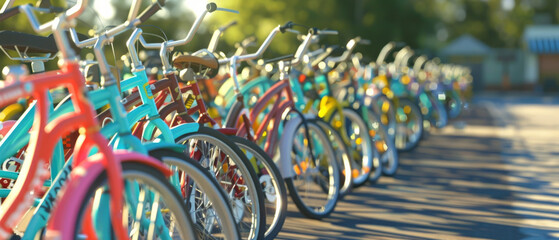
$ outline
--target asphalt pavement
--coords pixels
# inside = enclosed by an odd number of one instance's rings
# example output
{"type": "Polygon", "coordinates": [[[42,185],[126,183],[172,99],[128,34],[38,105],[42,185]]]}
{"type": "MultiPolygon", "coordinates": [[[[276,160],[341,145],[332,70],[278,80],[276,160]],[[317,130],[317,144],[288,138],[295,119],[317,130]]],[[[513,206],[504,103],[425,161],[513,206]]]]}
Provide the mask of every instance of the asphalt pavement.
{"type": "Polygon", "coordinates": [[[384,177],[376,184],[357,188],[340,202],[330,217],[320,220],[307,219],[299,213],[293,203],[289,203],[288,216],[278,239],[559,239],[559,97],[544,97],[517,95],[488,94],[475,97],[461,116],[444,129],[431,131],[414,151],[400,154],[401,165],[395,178],[384,177]]]}

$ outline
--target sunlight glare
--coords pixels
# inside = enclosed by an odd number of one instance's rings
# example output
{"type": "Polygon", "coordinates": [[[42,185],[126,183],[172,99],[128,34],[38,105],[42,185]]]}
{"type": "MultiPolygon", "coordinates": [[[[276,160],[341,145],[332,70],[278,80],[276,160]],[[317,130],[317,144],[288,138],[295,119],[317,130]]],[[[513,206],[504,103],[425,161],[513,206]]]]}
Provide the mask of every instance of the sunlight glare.
{"type": "Polygon", "coordinates": [[[208,2],[207,0],[188,0],[190,1],[185,1],[183,2],[183,6],[188,10],[195,14],[196,18],[197,17],[206,9],[206,6],[208,2]]]}
{"type": "Polygon", "coordinates": [[[93,6],[93,7],[95,11],[103,21],[107,21],[112,19],[115,17],[116,11],[114,7],[106,1],[94,1],[93,6]]]}

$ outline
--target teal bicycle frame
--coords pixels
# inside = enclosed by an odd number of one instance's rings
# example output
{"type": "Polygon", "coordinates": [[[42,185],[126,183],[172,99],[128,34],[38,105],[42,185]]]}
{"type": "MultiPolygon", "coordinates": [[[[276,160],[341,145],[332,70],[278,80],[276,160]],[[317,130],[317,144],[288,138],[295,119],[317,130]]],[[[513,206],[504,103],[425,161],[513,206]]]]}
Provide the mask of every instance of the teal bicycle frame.
{"type": "Polygon", "coordinates": [[[121,82],[121,91],[127,91],[137,87],[142,103],[142,104],[133,109],[127,116],[129,123],[131,123],[128,127],[129,129],[133,127],[135,123],[141,120],[142,118],[147,117],[148,124],[145,126],[142,139],[150,139],[156,129],[158,129],[161,133],[158,137],[162,143],[168,143],[175,144],[175,138],[186,134],[198,131],[200,124],[194,122],[192,123],[186,123],[170,128],[160,117],[155,101],[154,102],[149,82],[145,69],[132,71],[132,76],[121,82]]]}
{"type": "MultiPolygon", "coordinates": [[[[174,143],[174,139],[172,133],[184,134],[197,131],[199,125],[195,123],[177,126],[171,130],[159,117],[153,101],[153,105],[149,105],[150,101],[128,113],[121,102],[120,93],[115,83],[104,88],[88,92],[88,97],[97,109],[109,104],[113,121],[103,126],[100,132],[109,139],[115,149],[129,149],[146,155],[150,150],[165,148],[182,152],[183,146],[174,143]],[[130,128],[147,114],[150,118],[150,125],[158,127],[162,133],[164,143],[147,143],[143,144],[140,140],[131,134],[130,128]]],[[[49,189],[40,201],[36,200],[37,209],[28,225],[23,239],[32,239],[46,224],[57,194],[68,179],[72,164],[72,158],[65,163],[61,139],[58,146],[53,154],[51,172],[52,184],[46,182],[46,186],[50,185],[49,189]]],[[[33,122],[35,111],[34,102],[25,112],[0,143],[0,159],[7,159],[17,153],[17,151],[25,146],[29,140],[29,132],[33,122]]],[[[50,119],[54,119],[64,114],[74,110],[72,101],[63,101],[60,105],[53,109],[50,119]]],[[[138,75],[123,82],[129,86],[138,86],[147,84],[147,76],[144,71],[138,75]]],[[[108,209],[104,209],[108,211],[97,211],[95,218],[99,221],[107,221],[109,214],[108,209]]],[[[8,171],[0,171],[0,177],[4,178],[17,179],[18,173],[8,171]]],[[[137,190],[127,184],[127,196],[134,196],[137,190]]],[[[142,93],[142,100],[148,100],[152,90],[143,88],[147,90],[142,93]]],[[[2,189],[0,197],[8,196],[10,190],[2,189]]],[[[106,229],[101,230],[103,235],[111,232],[109,224],[106,229]]],[[[161,226],[165,227],[160,216],[157,221],[161,226]]],[[[109,198],[103,198],[101,202],[109,202],[109,198]]],[[[172,184],[178,186],[176,182],[172,184]]]]}

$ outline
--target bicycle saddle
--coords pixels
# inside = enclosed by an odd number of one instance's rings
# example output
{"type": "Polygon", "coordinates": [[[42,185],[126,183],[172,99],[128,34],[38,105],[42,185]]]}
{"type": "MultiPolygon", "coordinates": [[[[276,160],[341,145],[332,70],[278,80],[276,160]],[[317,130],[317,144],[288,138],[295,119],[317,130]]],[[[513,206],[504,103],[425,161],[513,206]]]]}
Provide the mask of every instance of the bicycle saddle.
{"type": "Polygon", "coordinates": [[[183,69],[188,68],[192,70],[197,74],[206,76],[212,78],[216,76],[219,70],[219,64],[217,58],[213,54],[206,52],[199,52],[189,55],[182,55],[174,56],[172,62],[174,67],[180,70],[183,69]]]}
{"type": "MultiPolygon", "coordinates": [[[[54,37],[51,33],[48,37],[38,35],[6,30],[2,30],[4,31],[0,31],[0,44],[3,48],[15,50],[17,48],[19,51],[24,52],[38,54],[45,54],[47,53],[56,54],[58,51],[54,37]]],[[[72,41],[71,46],[78,54],[81,49],[76,46],[72,41]]],[[[87,39],[87,36],[82,34],[78,34],[78,38],[81,40],[87,39]]]]}

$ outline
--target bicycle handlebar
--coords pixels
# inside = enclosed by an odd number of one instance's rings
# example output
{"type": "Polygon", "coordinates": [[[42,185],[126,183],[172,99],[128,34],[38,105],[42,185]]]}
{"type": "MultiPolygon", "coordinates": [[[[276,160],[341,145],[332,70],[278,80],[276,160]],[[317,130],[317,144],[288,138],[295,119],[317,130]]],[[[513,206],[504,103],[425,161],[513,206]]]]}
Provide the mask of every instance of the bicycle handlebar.
{"type": "Polygon", "coordinates": [[[51,30],[54,34],[57,39],[57,45],[63,59],[69,59],[74,58],[74,54],[64,33],[63,34],[63,30],[69,25],[70,21],[79,16],[85,9],[89,0],[78,0],[77,4],[72,7],[54,19],[46,23],[41,24],[36,17],[32,9],[42,10],[39,8],[35,8],[30,5],[25,5],[19,6],[20,11],[24,12],[28,19],[31,25],[35,32],[39,33],[43,33],[51,30]]]}
{"type": "Polygon", "coordinates": [[[276,62],[289,60],[293,58],[295,56],[292,54],[288,54],[290,55],[286,55],[270,59],[268,59],[264,60],[264,64],[267,64],[276,62]]]}
{"type": "Polygon", "coordinates": [[[302,39],[304,39],[294,55],[294,60],[290,61],[290,65],[294,65],[299,63],[313,40],[313,36],[322,35],[338,35],[338,31],[334,30],[320,30],[316,28],[309,28],[308,31],[307,35],[302,39]]]}
{"type": "MultiPolygon", "coordinates": [[[[166,41],[164,45],[169,49],[177,46],[184,45],[190,42],[193,38],[195,34],[200,26],[202,21],[207,13],[211,13],[215,11],[221,11],[238,12],[234,10],[222,8],[218,8],[216,4],[212,2],[206,5],[206,9],[203,13],[198,16],[193,25],[184,39],[178,40],[172,40],[166,41]]],[[[148,49],[158,49],[162,47],[162,43],[147,43],[141,35],[139,39],[142,45],[148,49]]]]}
{"type": "Polygon", "coordinates": [[[136,28],[126,43],[127,48],[128,48],[131,60],[132,71],[140,70],[144,69],[143,68],[142,64],[138,56],[137,51],[134,44],[141,36],[142,32],[143,32],[141,28],[136,28]]]}
{"type": "Polygon", "coordinates": [[[315,32],[316,31],[309,30],[309,31],[304,40],[298,48],[295,54],[294,55],[294,60],[293,60],[289,63],[292,65],[296,64],[300,62],[304,54],[310,45],[312,37],[315,32]]]}
{"type": "Polygon", "coordinates": [[[21,5],[16,7],[12,7],[14,0],[7,0],[0,10],[0,21],[4,20],[17,14],[23,12],[26,16],[34,31],[38,33],[43,33],[51,30],[57,39],[56,43],[61,54],[61,59],[70,59],[74,57],[74,54],[66,37],[63,32],[74,18],[78,17],[86,8],[88,0],[78,0],[76,4],[52,20],[45,23],[41,24],[35,15],[33,10],[45,12],[52,12],[58,9],[53,7],[48,4],[39,4],[42,6],[49,6],[49,8],[35,7],[30,4],[21,5]]]}
{"type": "Polygon", "coordinates": [[[279,30],[283,33],[288,29],[292,29],[294,25],[295,24],[291,21],[288,21],[287,23],[282,26],[279,27],[279,30]]]}
{"type": "Polygon", "coordinates": [[[229,23],[219,28],[219,30],[223,31],[222,32],[226,30],[230,27],[236,25],[237,25],[238,22],[235,20],[234,20],[229,23]]]}
{"type": "MultiPolygon", "coordinates": [[[[141,24],[142,23],[144,22],[158,11],[165,5],[165,0],[157,0],[156,2],[152,3],[152,5],[143,11],[138,18],[141,24]]],[[[132,10],[131,13],[128,19],[129,19],[129,22],[131,19],[135,19],[137,17],[134,15],[132,10]]],[[[142,1],[136,1],[139,3],[142,1]]]]}
{"type": "Polygon", "coordinates": [[[407,65],[407,61],[412,54],[413,56],[413,50],[406,46],[399,51],[398,52],[396,56],[394,61],[394,65],[398,68],[407,65]]]}
{"type": "Polygon", "coordinates": [[[207,49],[211,52],[215,52],[217,48],[218,41],[223,32],[225,32],[228,28],[237,24],[237,21],[235,20],[215,30],[212,36],[209,44],[207,49]]]}
{"type": "Polygon", "coordinates": [[[4,21],[4,20],[9,18],[20,13],[20,8],[18,7],[13,7],[8,9],[7,9],[3,11],[0,14],[0,21],[4,21]]]}
{"type": "Polygon", "coordinates": [[[337,35],[339,34],[338,31],[334,30],[322,30],[314,29],[314,35],[337,35]]]}
{"type": "Polygon", "coordinates": [[[424,55],[422,55],[416,59],[413,66],[414,72],[418,73],[422,68],[424,65],[428,60],[428,58],[424,55]]]}
{"type": "Polygon", "coordinates": [[[346,49],[342,55],[338,57],[328,57],[325,61],[338,63],[339,62],[346,61],[351,55],[351,54],[357,45],[358,44],[369,44],[370,42],[369,40],[363,39],[362,38],[358,36],[348,41],[346,45],[346,49]]]}
{"type": "Polygon", "coordinates": [[[389,53],[393,50],[399,49],[405,47],[406,45],[405,43],[401,42],[397,42],[391,41],[384,46],[378,56],[376,61],[377,65],[381,65],[385,60],[389,53]]]}
{"type": "MultiPolygon", "coordinates": [[[[131,7],[127,21],[110,29],[102,34],[108,39],[125,31],[139,24],[151,16],[160,9],[161,5],[164,5],[164,0],[158,0],[149,7],[137,17],[141,1],[142,0],[133,0],[132,7],[131,7]],[[142,18],[143,20],[139,19],[142,18]]],[[[75,29],[71,27],[70,31],[72,39],[76,46],[81,48],[93,46],[99,39],[99,35],[82,41],[79,40],[75,29]]]]}
{"type": "MultiPolygon", "coordinates": [[[[235,58],[231,57],[231,58],[222,59],[218,60],[219,64],[225,64],[229,62],[233,63],[233,59],[235,59],[235,64],[238,62],[243,61],[252,60],[261,56],[271,43],[273,39],[278,32],[282,32],[282,28],[283,28],[285,32],[285,28],[286,25],[282,26],[279,26],[273,29],[264,41],[258,50],[254,53],[243,55],[234,56],[235,58]]],[[[289,21],[288,24],[290,23],[289,21]]]]}

